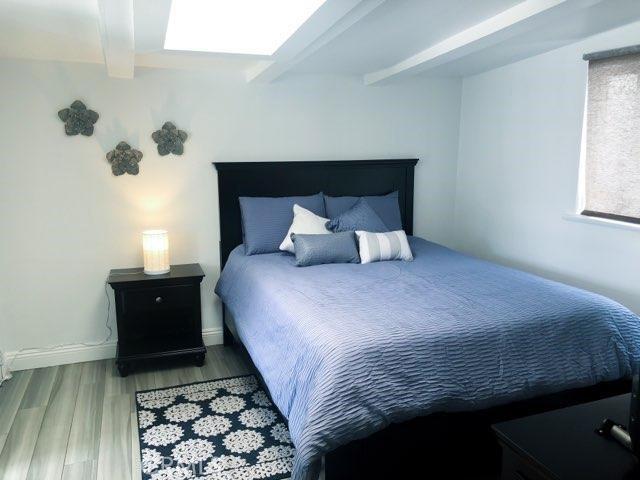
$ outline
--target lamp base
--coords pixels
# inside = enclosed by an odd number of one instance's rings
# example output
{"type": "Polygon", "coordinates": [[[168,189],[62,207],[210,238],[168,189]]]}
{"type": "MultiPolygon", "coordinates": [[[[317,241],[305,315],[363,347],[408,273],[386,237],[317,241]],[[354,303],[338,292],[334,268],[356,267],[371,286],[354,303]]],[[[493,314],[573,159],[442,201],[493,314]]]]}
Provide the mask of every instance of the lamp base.
{"type": "Polygon", "coordinates": [[[149,275],[158,275],[165,274],[170,272],[170,268],[166,268],[168,269],[151,271],[147,270],[144,270],[144,274],[149,275]]]}

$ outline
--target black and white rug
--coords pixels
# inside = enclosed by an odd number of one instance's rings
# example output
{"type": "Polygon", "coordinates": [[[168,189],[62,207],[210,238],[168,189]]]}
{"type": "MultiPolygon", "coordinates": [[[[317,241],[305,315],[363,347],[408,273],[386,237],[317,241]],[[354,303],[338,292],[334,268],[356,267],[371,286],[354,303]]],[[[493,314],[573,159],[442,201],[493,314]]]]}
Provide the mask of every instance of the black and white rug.
{"type": "Polygon", "coordinates": [[[249,375],[136,393],[142,473],[143,480],[230,480],[247,479],[278,480],[290,477],[293,457],[295,452],[285,422],[253,375],[249,375]]]}

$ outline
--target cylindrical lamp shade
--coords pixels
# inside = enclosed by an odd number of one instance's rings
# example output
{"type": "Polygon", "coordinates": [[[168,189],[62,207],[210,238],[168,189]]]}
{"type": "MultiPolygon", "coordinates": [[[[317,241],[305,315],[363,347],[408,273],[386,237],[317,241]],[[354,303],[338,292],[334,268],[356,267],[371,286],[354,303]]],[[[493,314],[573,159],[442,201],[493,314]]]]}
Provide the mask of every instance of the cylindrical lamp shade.
{"type": "Polygon", "coordinates": [[[168,234],[166,230],[145,230],[143,234],[144,273],[150,275],[156,275],[168,273],[170,271],[169,256],[169,249],[168,234]]]}

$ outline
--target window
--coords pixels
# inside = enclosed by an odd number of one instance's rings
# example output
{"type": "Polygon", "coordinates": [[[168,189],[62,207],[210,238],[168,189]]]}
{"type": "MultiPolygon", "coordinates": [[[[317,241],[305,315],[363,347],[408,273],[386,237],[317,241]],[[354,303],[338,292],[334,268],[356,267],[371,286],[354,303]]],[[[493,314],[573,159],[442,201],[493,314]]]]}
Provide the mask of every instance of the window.
{"type": "Polygon", "coordinates": [[[584,208],[583,215],[605,218],[640,224],[640,46],[605,52],[598,52],[584,56],[589,62],[586,120],[586,137],[583,179],[584,208]]]}
{"type": "Polygon", "coordinates": [[[324,4],[324,0],[172,0],[164,47],[169,50],[181,50],[239,54],[273,55],[284,42],[290,37],[324,4]]]}

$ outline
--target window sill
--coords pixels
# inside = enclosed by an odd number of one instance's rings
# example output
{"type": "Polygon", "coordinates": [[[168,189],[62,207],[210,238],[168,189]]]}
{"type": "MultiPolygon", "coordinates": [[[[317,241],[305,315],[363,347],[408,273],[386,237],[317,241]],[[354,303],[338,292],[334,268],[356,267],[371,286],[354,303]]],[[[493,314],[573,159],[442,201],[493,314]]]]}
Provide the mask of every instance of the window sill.
{"type": "Polygon", "coordinates": [[[588,216],[574,213],[563,214],[563,219],[570,221],[596,225],[640,232],[640,224],[635,224],[621,221],[602,218],[588,216]]]}

